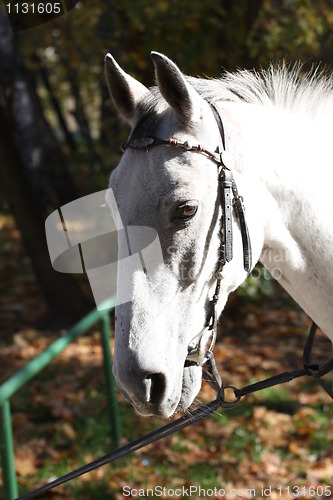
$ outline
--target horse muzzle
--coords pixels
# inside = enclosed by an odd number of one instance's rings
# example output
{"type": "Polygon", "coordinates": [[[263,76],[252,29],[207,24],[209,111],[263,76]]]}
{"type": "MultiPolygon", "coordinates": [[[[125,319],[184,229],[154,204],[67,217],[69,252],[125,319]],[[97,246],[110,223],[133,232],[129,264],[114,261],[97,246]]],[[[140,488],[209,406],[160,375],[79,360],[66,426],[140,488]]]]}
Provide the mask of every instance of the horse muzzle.
{"type": "Polygon", "coordinates": [[[182,411],[187,409],[193,401],[200,389],[202,372],[201,368],[196,365],[183,367],[179,374],[174,370],[170,369],[168,374],[165,366],[161,365],[159,370],[155,369],[147,370],[134,365],[133,360],[127,366],[123,365],[114,364],[114,373],[115,379],[121,393],[134,407],[142,416],[160,416],[164,418],[169,418],[178,410],[182,411]]]}

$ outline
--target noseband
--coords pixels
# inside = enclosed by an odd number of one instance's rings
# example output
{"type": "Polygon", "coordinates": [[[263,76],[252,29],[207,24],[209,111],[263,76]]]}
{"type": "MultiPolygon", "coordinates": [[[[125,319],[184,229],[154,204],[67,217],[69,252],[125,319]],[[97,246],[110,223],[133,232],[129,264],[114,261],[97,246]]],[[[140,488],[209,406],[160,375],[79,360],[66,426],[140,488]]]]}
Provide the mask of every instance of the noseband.
{"type": "Polygon", "coordinates": [[[133,140],[129,138],[128,142],[122,145],[123,152],[128,148],[135,149],[149,149],[156,146],[165,145],[199,153],[205,155],[216,164],[218,168],[219,200],[222,211],[222,222],[220,230],[220,243],[217,266],[215,273],[216,283],[214,294],[208,305],[208,316],[203,332],[199,334],[199,338],[194,345],[188,348],[188,354],[184,366],[196,365],[201,366],[207,362],[215,344],[217,329],[217,307],[223,275],[223,269],[226,263],[231,261],[233,257],[233,238],[232,215],[233,209],[238,220],[241,233],[243,249],[243,263],[244,269],[248,274],[251,269],[252,259],[251,245],[245,215],[245,208],[243,202],[243,197],[239,195],[236,183],[232,173],[233,159],[226,149],[226,140],[222,116],[215,104],[210,104],[219,130],[219,143],[215,151],[211,151],[200,144],[192,144],[187,141],[181,142],[174,138],[164,139],[152,136],[145,136],[133,140]]]}

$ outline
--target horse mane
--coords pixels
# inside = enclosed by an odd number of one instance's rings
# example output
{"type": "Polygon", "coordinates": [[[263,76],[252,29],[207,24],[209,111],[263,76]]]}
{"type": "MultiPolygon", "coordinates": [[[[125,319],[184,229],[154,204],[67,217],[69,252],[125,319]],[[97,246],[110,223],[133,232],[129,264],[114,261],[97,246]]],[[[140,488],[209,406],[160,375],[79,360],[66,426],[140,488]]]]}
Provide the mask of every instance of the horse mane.
{"type": "MultiPolygon", "coordinates": [[[[272,65],[266,70],[262,68],[260,71],[240,70],[234,73],[225,72],[221,78],[199,78],[187,76],[187,80],[204,99],[209,102],[242,102],[274,108],[282,109],[292,113],[296,113],[314,119],[329,109],[333,109],[333,77],[329,76],[318,66],[309,72],[304,72],[301,64],[290,66],[283,62],[280,66],[272,65]]],[[[152,134],[161,122],[163,118],[163,111],[167,108],[167,104],[162,97],[157,87],[150,87],[150,93],[146,95],[138,105],[138,113],[139,119],[130,135],[129,140],[133,140],[139,137],[152,134]]]]}
{"type": "Polygon", "coordinates": [[[220,79],[205,79],[188,77],[188,80],[202,97],[209,102],[216,101],[242,102],[269,107],[273,107],[296,113],[307,115],[314,118],[320,111],[327,110],[327,106],[333,108],[333,77],[327,75],[325,69],[321,70],[319,65],[308,72],[304,72],[300,63],[291,66],[285,63],[278,66],[271,64],[267,70],[263,69],[259,71],[239,70],[234,73],[225,72],[220,79]]]}

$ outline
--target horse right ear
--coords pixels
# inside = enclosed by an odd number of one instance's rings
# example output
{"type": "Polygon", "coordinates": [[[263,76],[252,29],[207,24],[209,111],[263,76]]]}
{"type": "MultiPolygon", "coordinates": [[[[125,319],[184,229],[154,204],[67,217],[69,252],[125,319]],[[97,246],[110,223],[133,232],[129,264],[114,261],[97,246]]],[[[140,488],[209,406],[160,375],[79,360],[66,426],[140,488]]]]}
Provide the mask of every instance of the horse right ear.
{"type": "Polygon", "coordinates": [[[149,91],[145,86],[122,70],[122,69],[109,52],[105,57],[105,72],[106,80],[110,94],[120,116],[133,127],[135,116],[136,106],[140,99],[149,91]]]}
{"type": "Polygon", "coordinates": [[[166,101],[177,114],[179,119],[186,125],[196,127],[201,123],[203,111],[202,112],[203,100],[195,90],[188,82],[176,64],[164,55],[153,51],[151,54],[155,68],[157,82],[160,92],[166,101]]]}

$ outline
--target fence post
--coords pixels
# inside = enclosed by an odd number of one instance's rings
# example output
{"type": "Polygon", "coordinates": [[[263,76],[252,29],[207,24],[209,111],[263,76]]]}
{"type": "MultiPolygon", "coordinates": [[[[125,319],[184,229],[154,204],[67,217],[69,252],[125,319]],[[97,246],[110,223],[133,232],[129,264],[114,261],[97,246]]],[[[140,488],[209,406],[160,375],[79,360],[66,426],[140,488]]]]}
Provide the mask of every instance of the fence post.
{"type": "Polygon", "coordinates": [[[102,317],[101,332],[101,338],[103,350],[104,364],[105,380],[109,415],[111,430],[112,446],[118,449],[121,436],[121,429],[120,420],[116,395],[116,391],[115,382],[112,371],[112,357],[110,345],[111,337],[110,333],[111,331],[110,317],[108,312],[102,317]]]}
{"type": "Polygon", "coordinates": [[[0,449],[3,479],[4,500],[13,500],[18,497],[18,489],[17,482],[14,459],[14,450],[12,429],[11,420],[10,402],[7,400],[0,404],[0,449]]]}

